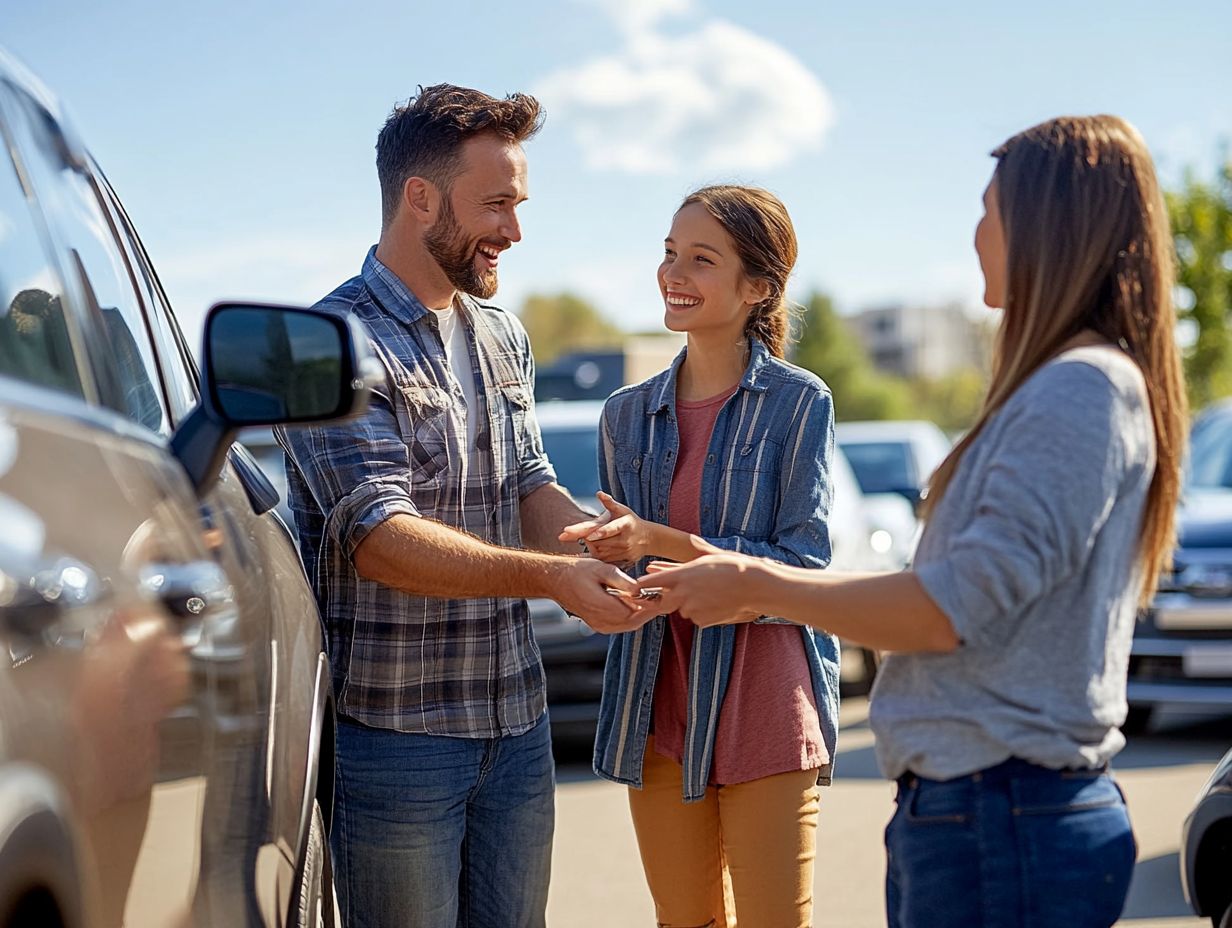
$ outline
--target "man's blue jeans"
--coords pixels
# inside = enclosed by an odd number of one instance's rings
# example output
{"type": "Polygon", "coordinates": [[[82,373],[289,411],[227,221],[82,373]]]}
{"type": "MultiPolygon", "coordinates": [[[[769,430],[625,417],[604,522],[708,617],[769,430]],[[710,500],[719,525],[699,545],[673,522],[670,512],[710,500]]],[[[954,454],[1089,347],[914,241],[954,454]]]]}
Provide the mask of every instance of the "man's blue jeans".
{"type": "Polygon", "coordinates": [[[1017,759],[974,774],[943,782],[906,775],[899,780],[896,812],[886,830],[887,864],[886,899],[888,928],[1105,928],[1116,923],[1125,902],[1136,854],[1136,846],[1122,793],[1109,775],[1099,770],[1050,770],[1017,759]]]}
{"type": "Polygon", "coordinates": [[[343,923],[352,928],[542,928],[545,922],[554,816],[554,770],[547,714],[528,732],[514,737],[475,739],[404,733],[365,727],[340,719],[337,734],[336,795],[331,840],[343,923]]]}

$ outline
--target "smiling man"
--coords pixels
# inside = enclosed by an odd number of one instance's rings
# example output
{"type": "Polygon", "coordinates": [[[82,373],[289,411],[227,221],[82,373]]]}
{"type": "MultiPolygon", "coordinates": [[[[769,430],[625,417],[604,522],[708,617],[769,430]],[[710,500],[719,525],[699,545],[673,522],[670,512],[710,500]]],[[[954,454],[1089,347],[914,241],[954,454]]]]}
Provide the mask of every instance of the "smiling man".
{"type": "Polygon", "coordinates": [[[606,593],[635,586],[621,571],[562,546],[556,537],[565,525],[588,517],[558,485],[544,451],[532,404],[534,373],[528,337],[516,318],[492,304],[502,253],[522,238],[516,210],[527,197],[527,163],[521,146],[541,125],[539,102],[520,93],[501,100],[468,88],[431,86],[390,116],[377,140],[377,165],[384,209],[381,236],[358,275],[322,300],[317,307],[361,320],[386,373],[365,416],[352,422],[283,432],[290,500],[304,557],[327,624],[338,714],[335,812],[331,836],[344,921],[348,926],[540,926],[544,925],[554,813],[554,778],[542,666],[532,636],[525,597],[551,597],[601,631],[627,630],[634,625],[623,599],[606,593]]]}

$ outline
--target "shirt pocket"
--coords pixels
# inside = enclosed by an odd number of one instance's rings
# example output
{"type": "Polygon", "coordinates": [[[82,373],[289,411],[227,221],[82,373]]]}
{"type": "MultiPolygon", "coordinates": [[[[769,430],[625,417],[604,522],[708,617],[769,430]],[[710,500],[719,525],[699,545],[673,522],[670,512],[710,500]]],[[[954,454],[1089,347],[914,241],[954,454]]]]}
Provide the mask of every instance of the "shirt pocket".
{"type": "Polygon", "coordinates": [[[514,451],[514,459],[519,462],[539,456],[543,454],[542,446],[537,427],[532,429],[530,415],[533,404],[533,397],[520,382],[510,384],[500,384],[497,389],[501,405],[497,421],[509,422],[509,428],[504,429],[505,440],[514,451]]]}
{"type": "MultiPolygon", "coordinates": [[[[613,494],[625,505],[642,514],[649,497],[649,480],[652,468],[650,457],[642,448],[627,444],[613,443],[610,465],[616,476],[618,487],[613,488],[613,494]]],[[[653,518],[653,514],[646,514],[642,517],[653,518]]]]}
{"type": "Polygon", "coordinates": [[[423,485],[439,485],[448,469],[449,459],[449,418],[447,412],[449,399],[443,390],[427,385],[412,384],[399,387],[401,401],[397,405],[397,416],[400,431],[407,447],[413,487],[423,485]]]}
{"type": "Polygon", "coordinates": [[[766,541],[773,532],[779,506],[780,477],[782,466],[782,446],[773,438],[762,436],[738,444],[722,461],[729,470],[722,482],[723,522],[720,534],[736,533],[756,541],[766,541]]]}

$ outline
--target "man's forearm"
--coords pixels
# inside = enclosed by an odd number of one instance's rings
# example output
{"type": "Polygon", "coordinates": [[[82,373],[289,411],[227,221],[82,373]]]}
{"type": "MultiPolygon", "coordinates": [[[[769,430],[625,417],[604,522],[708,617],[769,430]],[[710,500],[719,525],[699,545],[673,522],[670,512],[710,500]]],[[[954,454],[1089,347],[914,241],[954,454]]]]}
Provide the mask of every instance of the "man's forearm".
{"type": "Polygon", "coordinates": [[[594,514],[580,508],[564,488],[553,482],[539,487],[521,500],[519,509],[523,544],[528,548],[539,551],[577,556],[580,550],[575,542],[561,542],[558,537],[560,533],[566,526],[592,518],[594,514]]]}
{"type": "Polygon", "coordinates": [[[373,529],[355,551],[354,566],[361,576],[406,592],[426,596],[457,598],[500,596],[525,597],[550,597],[562,572],[570,567],[570,559],[562,556],[508,549],[488,544],[470,535],[434,521],[407,515],[395,515],[373,529]]]}

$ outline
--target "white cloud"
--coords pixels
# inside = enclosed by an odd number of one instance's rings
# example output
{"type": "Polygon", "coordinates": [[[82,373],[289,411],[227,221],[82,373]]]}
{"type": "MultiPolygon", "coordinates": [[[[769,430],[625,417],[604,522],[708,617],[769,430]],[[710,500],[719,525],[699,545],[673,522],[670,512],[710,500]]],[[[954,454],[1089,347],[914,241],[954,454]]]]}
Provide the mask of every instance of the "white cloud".
{"type": "Polygon", "coordinates": [[[693,33],[669,37],[645,27],[631,28],[622,51],[547,76],[534,91],[546,102],[552,118],[570,125],[589,167],[639,173],[706,173],[770,169],[786,164],[802,153],[818,149],[835,116],[831,97],[816,76],[785,48],[729,22],[714,19],[693,33]]]}

